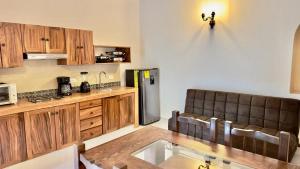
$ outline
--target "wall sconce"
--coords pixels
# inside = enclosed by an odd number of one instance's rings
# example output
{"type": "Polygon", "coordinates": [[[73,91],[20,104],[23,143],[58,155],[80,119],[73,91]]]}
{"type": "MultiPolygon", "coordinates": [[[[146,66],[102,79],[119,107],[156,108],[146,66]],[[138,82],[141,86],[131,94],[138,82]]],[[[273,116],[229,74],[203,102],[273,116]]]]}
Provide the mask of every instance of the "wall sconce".
{"type": "Polygon", "coordinates": [[[202,12],[202,17],[203,21],[208,21],[209,19],[209,24],[211,28],[212,29],[213,29],[216,23],[215,20],[215,14],[216,14],[214,11],[212,12],[210,17],[206,17],[204,12],[203,14],[202,12]]]}

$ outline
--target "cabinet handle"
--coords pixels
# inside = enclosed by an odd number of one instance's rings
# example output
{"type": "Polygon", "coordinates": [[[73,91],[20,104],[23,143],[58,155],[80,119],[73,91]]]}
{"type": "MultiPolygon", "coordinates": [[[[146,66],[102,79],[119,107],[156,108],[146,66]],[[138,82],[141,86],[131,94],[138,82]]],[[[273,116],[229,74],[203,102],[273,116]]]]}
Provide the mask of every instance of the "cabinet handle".
{"type": "Polygon", "coordinates": [[[95,123],[91,122],[90,125],[93,125],[95,123]]]}
{"type": "Polygon", "coordinates": [[[45,38],[41,38],[42,41],[45,41],[45,38]]]}
{"type": "Polygon", "coordinates": [[[90,112],[90,115],[93,115],[94,113],[95,112],[90,112]]]}
{"type": "Polygon", "coordinates": [[[94,104],[92,102],[88,104],[90,105],[90,106],[94,104]]]}
{"type": "Polygon", "coordinates": [[[85,47],[81,46],[81,50],[82,49],[85,47]]]}
{"type": "Polygon", "coordinates": [[[93,136],[95,134],[91,132],[90,135],[93,136]]]}
{"type": "Polygon", "coordinates": [[[3,44],[2,42],[1,47],[5,47],[6,46],[4,42],[3,44]]]}
{"type": "Polygon", "coordinates": [[[57,115],[60,113],[56,112],[56,116],[57,115]]]}
{"type": "Polygon", "coordinates": [[[79,49],[82,47],[78,46],[75,48],[79,49]]]}
{"type": "Polygon", "coordinates": [[[52,112],[51,115],[55,115],[55,112],[52,112]]]}
{"type": "Polygon", "coordinates": [[[46,40],[45,38],[45,41],[49,41],[48,37],[46,40]]]}

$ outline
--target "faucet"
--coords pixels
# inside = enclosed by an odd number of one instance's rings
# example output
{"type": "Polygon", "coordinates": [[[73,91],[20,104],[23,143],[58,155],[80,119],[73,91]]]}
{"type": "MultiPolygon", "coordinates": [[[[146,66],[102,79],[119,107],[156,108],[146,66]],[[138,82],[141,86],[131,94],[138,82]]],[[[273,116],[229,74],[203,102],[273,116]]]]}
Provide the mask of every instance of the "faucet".
{"type": "Polygon", "coordinates": [[[106,78],[107,74],[107,73],[103,71],[102,70],[99,74],[99,88],[105,87],[103,86],[102,85],[102,79],[101,81],[102,77],[101,79],[102,76],[100,75],[104,74],[106,78]]]}

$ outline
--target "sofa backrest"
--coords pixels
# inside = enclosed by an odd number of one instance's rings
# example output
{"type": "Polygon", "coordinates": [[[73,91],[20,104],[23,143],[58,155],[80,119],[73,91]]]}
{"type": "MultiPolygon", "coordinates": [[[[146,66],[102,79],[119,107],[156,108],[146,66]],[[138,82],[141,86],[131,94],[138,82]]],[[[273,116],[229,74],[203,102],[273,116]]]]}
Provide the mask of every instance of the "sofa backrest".
{"type": "Polygon", "coordinates": [[[290,132],[298,136],[299,128],[299,109],[300,101],[293,99],[282,98],[263,96],[225,92],[194,89],[188,89],[186,98],[185,111],[187,113],[191,113],[200,115],[204,115],[210,117],[216,117],[220,119],[232,121],[241,124],[254,125],[266,128],[276,129],[277,130],[290,132]]]}

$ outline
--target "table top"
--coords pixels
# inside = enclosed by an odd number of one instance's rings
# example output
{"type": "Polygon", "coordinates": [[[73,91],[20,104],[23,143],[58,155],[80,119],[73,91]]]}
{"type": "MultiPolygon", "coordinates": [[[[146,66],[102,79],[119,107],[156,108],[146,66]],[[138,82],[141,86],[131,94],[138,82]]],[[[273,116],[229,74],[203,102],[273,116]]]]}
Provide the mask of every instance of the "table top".
{"type": "Polygon", "coordinates": [[[267,157],[240,150],[234,148],[228,147],[221,145],[202,140],[195,140],[194,138],[170,131],[159,128],[149,126],[129,134],[96,147],[87,151],[82,154],[85,159],[98,166],[105,169],[111,169],[114,164],[121,163],[127,164],[129,169],[161,169],[160,167],[144,161],[131,155],[133,153],[159,140],[165,140],[169,142],[183,146],[187,148],[206,153],[216,156],[219,158],[224,158],[233,162],[241,164],[252,168],[261,169],[300,169],[300,167],[267,157]]]}

